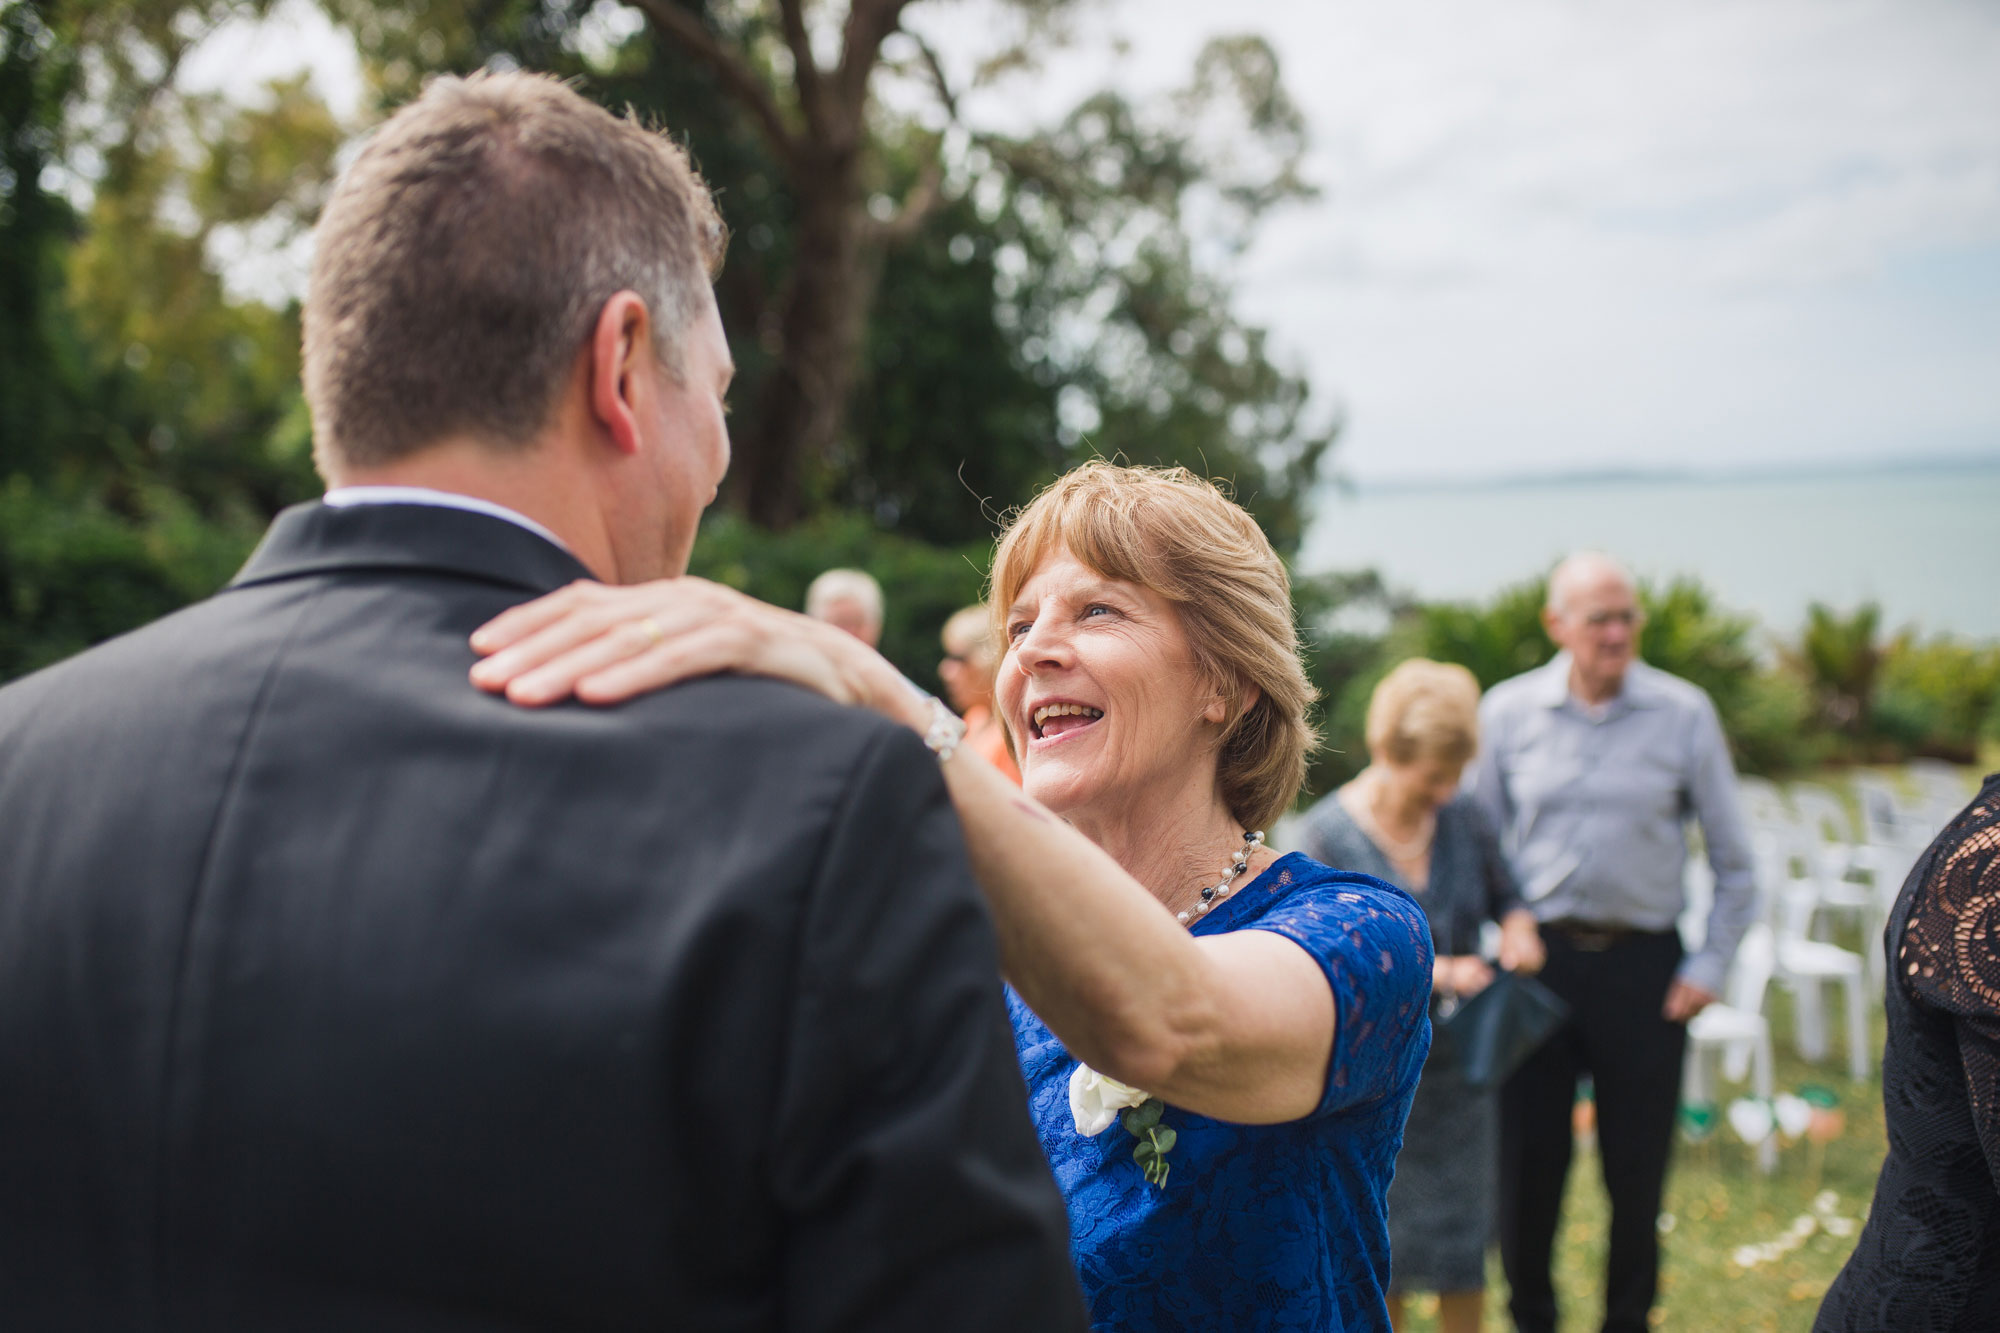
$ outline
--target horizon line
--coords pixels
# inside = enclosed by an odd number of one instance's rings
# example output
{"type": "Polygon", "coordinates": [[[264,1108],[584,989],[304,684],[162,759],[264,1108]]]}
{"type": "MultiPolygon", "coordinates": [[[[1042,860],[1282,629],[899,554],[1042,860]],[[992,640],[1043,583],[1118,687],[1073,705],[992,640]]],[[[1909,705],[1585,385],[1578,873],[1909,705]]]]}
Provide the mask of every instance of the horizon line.
{"type": "Polygon", "coordinates": [[[1898,474],[1922,474],[2000,469],[2000,451],[1972,454],[1930,455],[1912,459],[1873,459],[1833,462],[1773,462],[1739,466],[1641,467],[1601,466],[1481,474],[1472,476],[1429,473],[1358,477],[1336,474],[1322,478],[1320,484],[1351,495],[1426,491],[1674,483],[1752,482],[1898,474]]]}

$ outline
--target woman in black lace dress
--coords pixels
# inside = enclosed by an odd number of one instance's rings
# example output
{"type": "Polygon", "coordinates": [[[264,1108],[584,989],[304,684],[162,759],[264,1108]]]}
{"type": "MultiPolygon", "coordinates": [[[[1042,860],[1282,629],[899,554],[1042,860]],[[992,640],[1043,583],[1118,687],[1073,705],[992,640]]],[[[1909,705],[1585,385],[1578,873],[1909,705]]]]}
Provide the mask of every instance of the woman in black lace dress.
{"type": "Polygon", "coordinates": [[[1909,874],[1885,934],[1889,968],[1884,1089],[1888,1149],[1866,1228],[1819,1311],[1814,1333],[1869,1330],[1938,1333],[2000,1329],[2000,773],[1987,778],[1978,798],[1942,832],[1909,874]]]}

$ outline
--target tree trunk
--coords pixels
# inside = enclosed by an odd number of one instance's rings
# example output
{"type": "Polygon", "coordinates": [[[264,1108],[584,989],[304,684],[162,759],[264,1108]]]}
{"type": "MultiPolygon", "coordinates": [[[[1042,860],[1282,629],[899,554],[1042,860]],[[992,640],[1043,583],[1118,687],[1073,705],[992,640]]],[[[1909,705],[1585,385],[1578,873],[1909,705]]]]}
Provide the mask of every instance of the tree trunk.
{"type": "Polygon", "coordinates": [[[861,263],[861,227],[856,186],[856,155],[850,151],[803,173],[813,189],[802,196],[795,234],[795,262],[781,298],[777,362],[755,430],[739,452],[737,503],[752,521],[777,530],[795,522],[804,514],[806,468],[829,458],[837,441],[856,374],[869,293],[864,289],[871,266],[861,263]]]}

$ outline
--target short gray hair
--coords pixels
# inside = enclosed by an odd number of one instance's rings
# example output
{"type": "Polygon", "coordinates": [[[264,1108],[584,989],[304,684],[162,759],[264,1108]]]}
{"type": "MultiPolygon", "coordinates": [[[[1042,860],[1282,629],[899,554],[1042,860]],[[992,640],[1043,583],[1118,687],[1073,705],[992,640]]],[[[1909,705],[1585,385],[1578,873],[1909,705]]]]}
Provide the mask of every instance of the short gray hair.
{"type": "Polygon", "coordinates": [[[304,380],[320,465],[374,466],[398,460],[456,433],[498,446],[523,446],[543,428],[569,370],[608,298],[627,288],[640,295],[651,315],[655,353],[673,374],[682,374],[682,335],[702,310],[723,251],[724,232],[712,198],[678,146],[628,119],[617,118],[553,78],[523,72],[440,78],[381,127],[342,178],[321,218],[304,314],[304,380]]]}
{"type": "Polygon", "coordinates": [[[822,612],[833,602],[849,600],[862,604],[873,624],[881,626],[884,616],[884,598],[879,583],[865,571],[848,568],[826,570],[811,582],[805,596],[805,613],[815,618],[822,618],[822,612]]]}
{"type": "Polygon", "coordinates": [[[1579,550],[1565,557],[1552,571],[1547,584],[1546,607],[1558,614],[1566,614],[1570,590],[1574,584],[1593,574],[1609,573],[1615,575],[1628,590],[1636,591],[1638,584],[1627,567],[1610,555],[1596,550],[1579,550]]]}

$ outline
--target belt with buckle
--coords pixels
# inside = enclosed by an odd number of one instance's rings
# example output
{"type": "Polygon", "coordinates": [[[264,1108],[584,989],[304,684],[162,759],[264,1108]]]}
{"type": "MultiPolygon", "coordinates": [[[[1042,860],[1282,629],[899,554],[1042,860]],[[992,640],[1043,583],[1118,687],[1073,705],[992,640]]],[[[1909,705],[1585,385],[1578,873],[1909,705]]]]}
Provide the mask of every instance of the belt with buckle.
{"type": "Polygon", "coordinates": [[[1541,923],[1540,931],[1558,938],[1573,948],[1585,952],[1603,952],[1632,938],[1658,936],[1666,932],[1608,924],[1591,923],[1568,920],[1541,923]]]}

